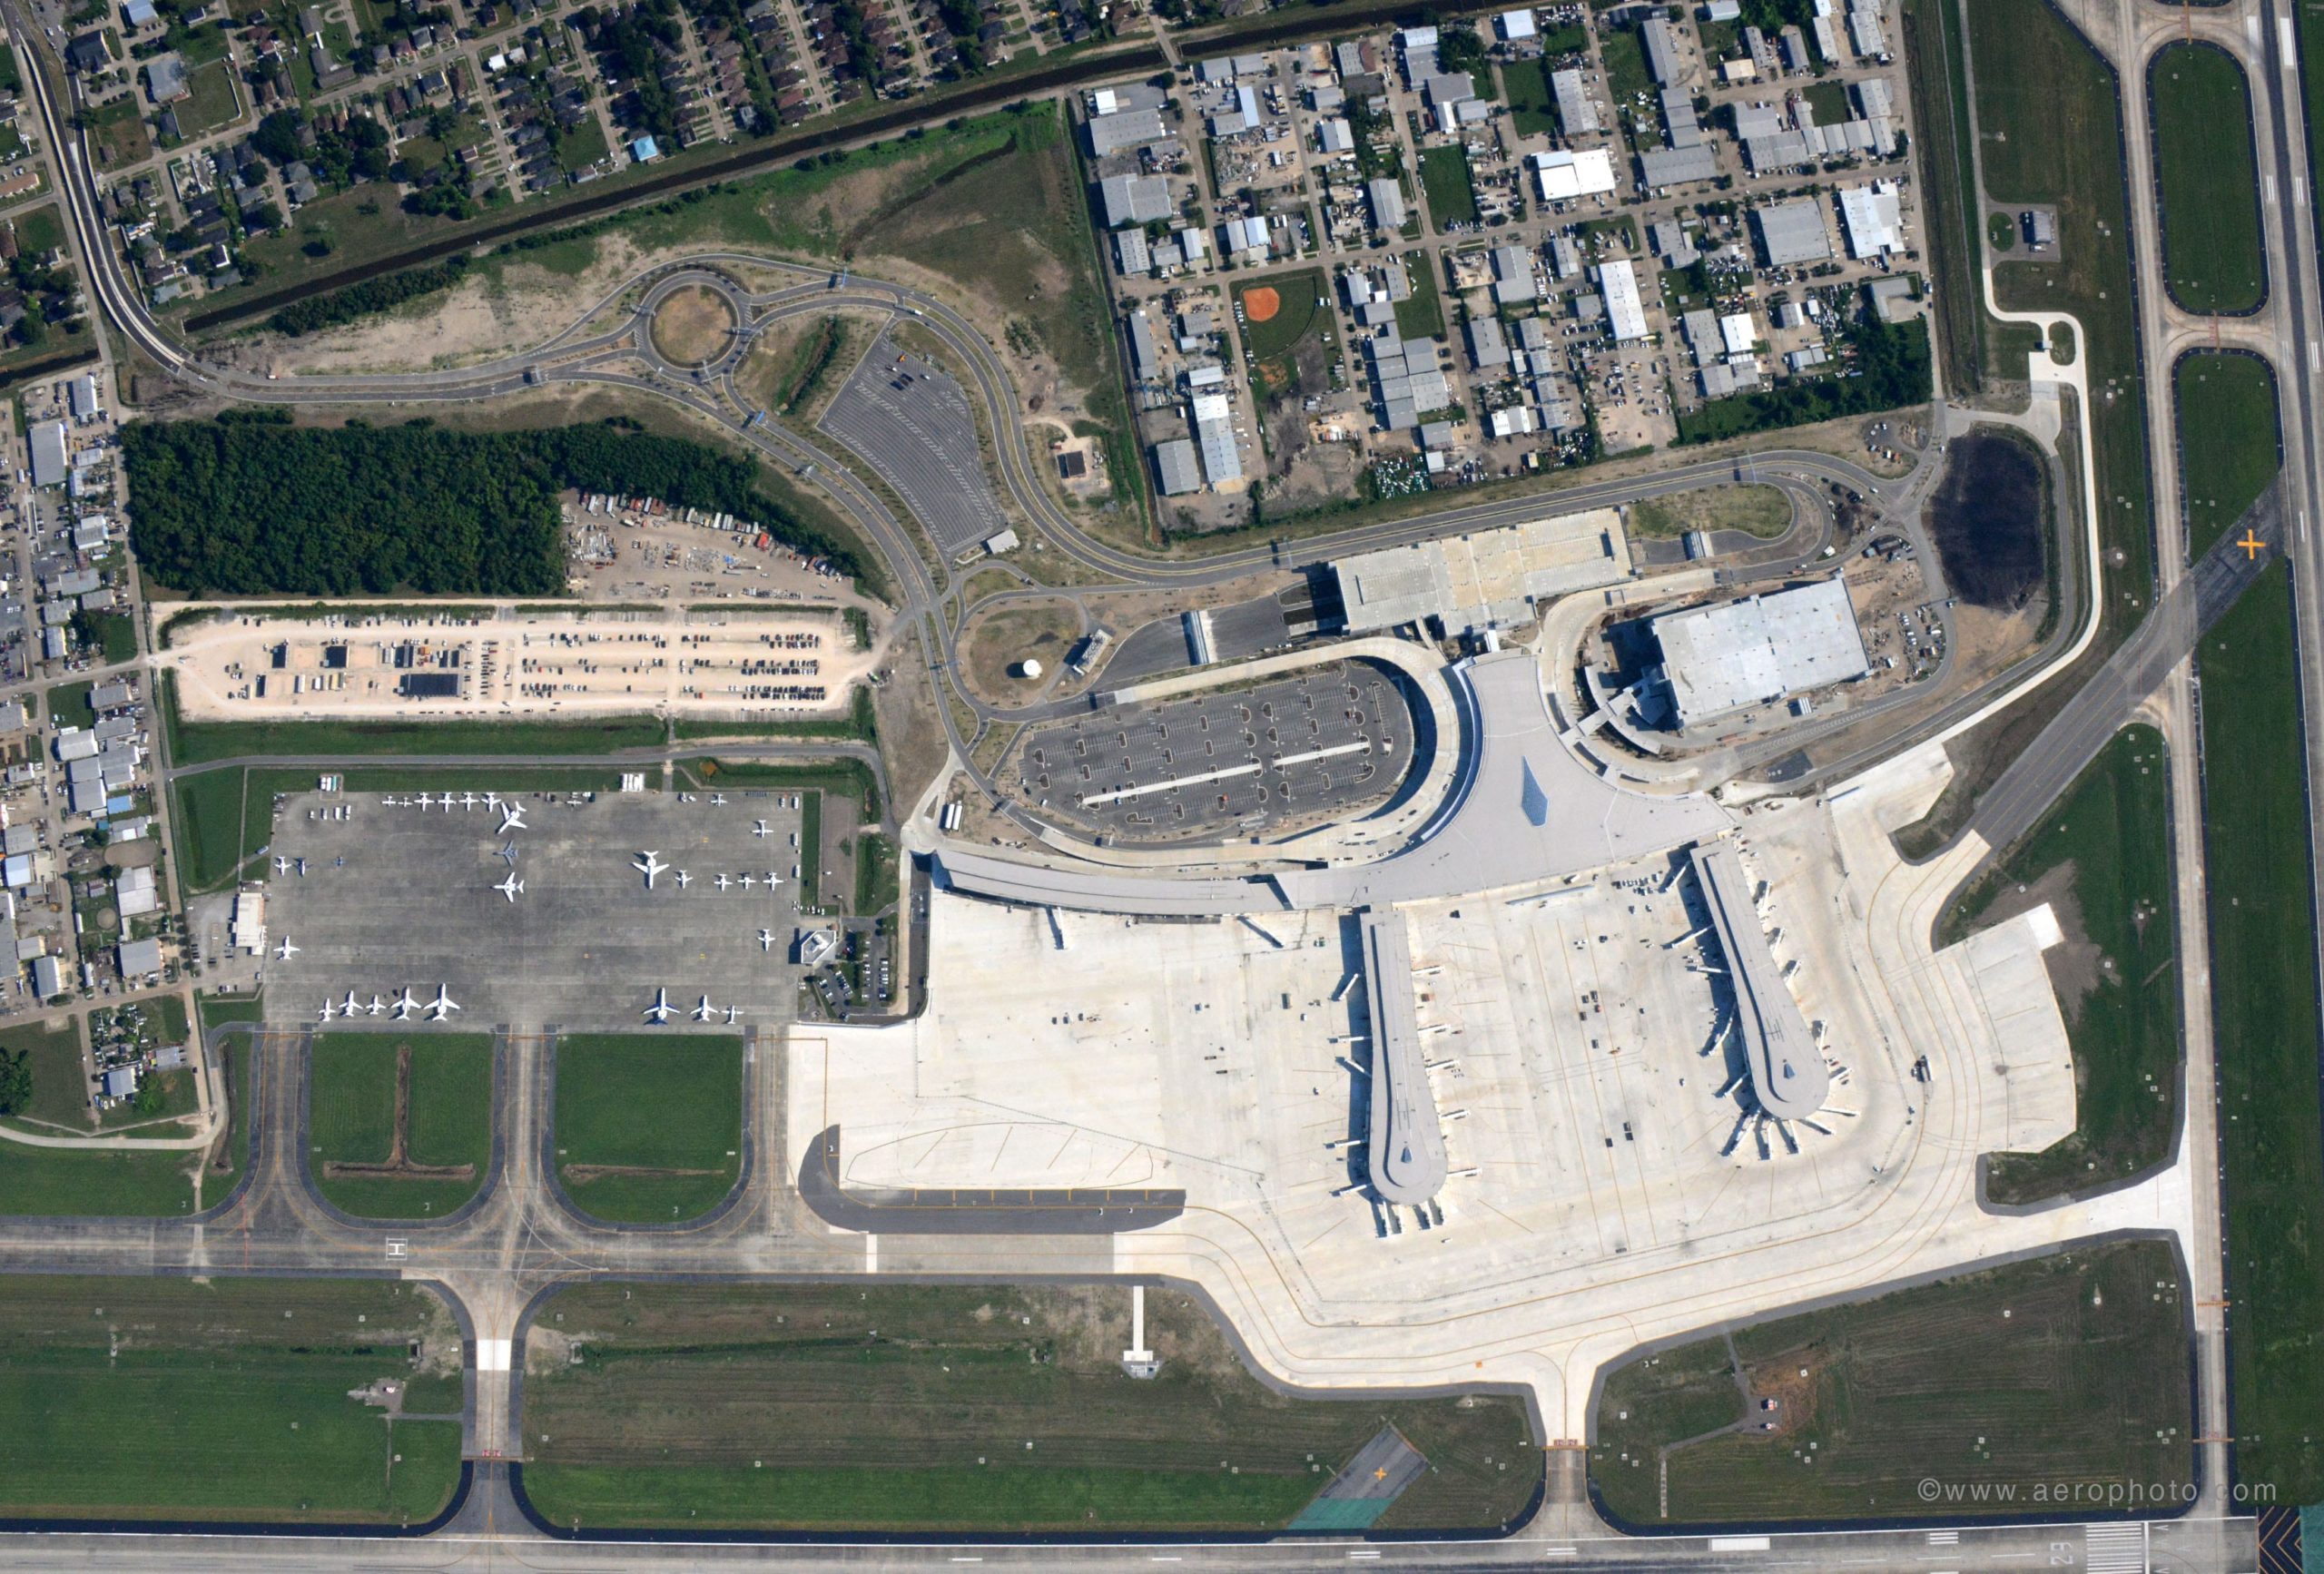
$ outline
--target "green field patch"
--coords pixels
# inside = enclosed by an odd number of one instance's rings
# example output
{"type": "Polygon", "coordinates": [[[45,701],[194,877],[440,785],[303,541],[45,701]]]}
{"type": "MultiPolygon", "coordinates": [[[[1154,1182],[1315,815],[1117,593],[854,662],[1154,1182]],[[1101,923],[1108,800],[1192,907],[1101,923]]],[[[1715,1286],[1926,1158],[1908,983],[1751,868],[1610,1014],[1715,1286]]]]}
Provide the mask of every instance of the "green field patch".
{"type": "Polygon", "coordinates": [[[258,1520],[400,1526],[428,1520],[448,1503],[458,1479],[461,1437],[457,1422],[391,1422],[388,1410],[349,1396],[377,1383],[401,1383],[415,1370],[408,1344],[419,1342],[427,1364],[458,1364],[460,1336],[443,1303],[419,1287],[381,1281],[12,1277],[0,1304],[0,1513],[14,1518],[258,1520]]]}
{"type": "Polygon", "coordinates": [[[182,748],[176,757],[181,764],[197,764],[245,756],[308,755],[319,757],[382,755],[597,755],[618,750],[656,747],[666,740],[663,723],[650,715],[559,722],[517,722],[486,720],[334,722],[177,723],[172,736],[182,748]]]}
{"type": "Polygon", "coordinates": [[[49,1022],[32,1022],[0,1030],[0,1050],[12,1057],[21,1056],[31,1078],[28,1100],[20,1107],[7,1113],[25,1129],[61,1128],[60,1135],[85,1133],[92,1125],[90,1080],[85,1066],[82,1038],[73,1018],[49,1022]]]}
{"type": "Polygon", "coordinates": [[[1409,253],[1403,260],[1411,287],[1407,299],[1395,302],[1393,308],[1400,335],[1406,339],[1442,338],[1446,331],[1433,255],[1424,251],[1409,253]]]}
{"type": "Polygon", "coordinates": [[[1501,68],[1503,91],[1512,113],[1513,128],[1519,138],[1551,134],[1559,130],[1554,94],[1550,79],[1554,67],[1550,58],[1542,58],[1505,62],[1501,68]]]}
{"type": "Polygon", "coordinates": [[[1731,1338],[1750,1399],[1744,1401],[1724,1338],[1714,1337],[1620,1365],[1604,1380],[1589,1459],[1591,1486],[1612,1512],[1636,1526],[1980,1517],[2043,1511],[2030,1500],[2035,1483],[2194,1480],[2186,1294],[2169,1244],[2141,1241],[2073,1251],[1740,1329],[1731,1338]],[[1965,1494],[1925,1500],[1916,1488],[1928,1478],[1965,1494]],[[2011,1485],[2016,1498],[1966,1495],[1976,1483],[2011,1485]],[[1668,1512],[1662,1508],[1662,1466],[1668,1465],[1668,1512]]]}
{"type": "Polygon", "coordinates": [[[2198,559],[2234,526],[2276,477],[2280,466],[2280,418],[2274,373],[2267,362],[2252,355],[2203,351],[2181,357],[2173,369],[2173,390],[2186,516],[2188,559],[2198,559]]]}
{"type": "Polygon", "coordinates": [[[325,1033],[314,1038],[310,1094],[310,1171],[325,1197],[345,1212],[363,1217],[411,1219],[446,1216],[477,1194],[488,1172],[491,1153],[492,1038],[485,1034],[385,1033],[325,1033]]]}
{"type": "Polygon", "coordinates": [[[2159,51],[2150,64],[2149,81],[2161,208],[2164,281],[2174,300],[2192,312],[2240,312],[2259,307],[2266,289],[2256,156],[2251,137],[2251,103],[2241,69],[2227,51],[2209,44],[2174,43],[2159,51]]]}
{"type": "Polygon", "coordinates": [[[1319,270],[1237,287],[1235,299],[1244,310],[1243,330],[1247,355],[1253,362],[1267,361],[1288,354],[1316,330],[1320,323],[1330,320],[1325,300],[1326,285],[1319,270]],[[1247,298],[1254,290],[1270,290],[1276,295],[1275,314],[1264,321],[1249,321],[1247,298]]]}
{"type": "Polygon", "coordinates": [[[2070,943],[2048,955],[2065,1015],[2076,1071],[2076,1130],[2038,1154],[1998,1153],[1987,1160],[1987,1195],[1995,1204],[2028,1204],[2133,1176],[2167,1162],[2178,1117],[2180,1009],[2169,824],[2169,772],[2162,735],[2141,724],[2119,733],[2024,841],[1965,896],[1944,923],[1946,942],[1984,926],[1987,916],[2013,914],[2048,900],[2064,925],[2070,943]]]}
{"type": "Polygon", "coordinates": [[[554,1136],[562,1185],[577,1207],[595,1217],[620,1223],[667,1223],[699,1216],[718,1205],[732,1189],[741,1171],[742,1040],[673,1030],[658,1034],[567,1036],[557,1042],[554,1136]]]}
{"type": "Polygon", "coordinates": [[[1280,1530],[1383,1424],[1396,1426],[1433,1467],[1381,1520],[1384,1529],[1485,1529],[1521,1513],[1541,1479],[1541,1455],[1519,1402],[1498,1394],[1393,1402],[1353,1392],[1344,1400],[1287,1399],[1260,1383],[1238,1362],[1216,1324],[1183,1295],[1148,1292],[1147,1332],[1164,1365],[1151,1381],[1128,1378],[1118,1361],[1130,1332],[1126,1290],[874,1284],[718,1286],[596,1284],[564,1291],[542,1306],[534,1325],[576,1340],[579,1361],[527,1381],[527,1428],[545,1440],[529,1449],[523,1486],[543,1516],[557,1525],[838,1530],[1280,1530]]]}
{"type": "Polygon", "coordinates": [[[138,94],[131,94],[83,113],[100,171],[115,171],[150,157],[153,149],[151,135],[142,115],[138,94]]]}
{"type": "MultiPolygon", "coordinates": [[[[188,1152],[39,1148],[0,1138],[0,1209],[10,1215],[37,1216],[148,1216],[184,1215],[195,1209],[192,1174],[200,1156],[188,1152]]],[[[205,1194],[205,1203],[223,1195],[221,1190],[205,1194]]]]}
{"type": "Polygon", "coordinates": [[[1419,172],[1430,212],[1440,231],[1450,230],[1457,225],[1475,223],[1479,212],[1465,149],[1459,144],[1425,148],[1419,152],[1419,172]]]}
{"type": "MultiPolygon", "coordinates": [[[[242,114],[232,64],[223,58],[214,58],[192,67],[186,78],[190,96],[178,107],[177,118],[181,132],[190,140],[233,123],[242,114]]],[[[212,28],[206,35],[216,37],[222,49],[224,42],[222,32],[212,28]]]]}
{"type": "Polygon", "coordinates": [[[1697,530],[1736,530],[1762,540],[1780,537],[1793,523],[1790,500],[1777,488],[1758,485],[1722,485],[1641,500],[1630,507],[1629,526],[1632,534],[1649,538],[1675,538],[1697,530]]]}
{"type": "Polygon", "coordinates": [[[2245,1244],[2229,1254],[2226,1291],[2236,1311],[2229,1333],[2237,1479],[2271,1483],[2283,1502],[2311,1502],[2324,1497],[2324,1439],[2315,1422],[2324,1412],[2324,1330],[2315,1313],[2324,1303],[2324,1138],[2313,1097],[2319,1028],[2310,866],[2311,841],[2290,577],[2279,559],[2200,642],[2198,662],[2202,684],[2206,839],[2212,997],[2228,1240],[2245,1244]]]}

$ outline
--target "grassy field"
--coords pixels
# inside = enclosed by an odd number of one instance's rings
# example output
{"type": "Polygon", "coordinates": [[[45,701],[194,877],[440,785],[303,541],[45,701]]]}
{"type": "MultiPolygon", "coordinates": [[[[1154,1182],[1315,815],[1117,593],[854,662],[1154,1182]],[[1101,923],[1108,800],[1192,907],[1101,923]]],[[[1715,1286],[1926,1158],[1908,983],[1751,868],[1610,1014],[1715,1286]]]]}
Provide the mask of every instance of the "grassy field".
{"type": "Polygon", "coordinates": [[[728,1195],[739,1175],[743,1046],[738,1038],[668,1032],[661,1035],[567,1036],[557,1041],[555,1131],[561,1181],[576,1205],[595,1216],[616,1222],[669,1222],[704,1215],[728,1195]]]}
{"type": "Polygon", "coordinates": [[[489,1167],[491,1146],[492,1039],[487,1034],[401,1034],[387,1033],[323,1033],[314,1040],[310,1108],[310,1169],[324,1195],[340,1209],[359,1216],[379,1218],[438,1218],[458,1207],[479,1190],[489,1167]],[[467,1175],[333,1174],[335,1165],[389,1166],[397,1147],[399,1062],[409,1054],[409,1107],[403,1120],[401,1168],[467,1168],[467,1175]]]}
{"type": "MultiPolygon", "coordinates": [[[[148,1216],[182,1215],[193,1211],[192,1154],[171,1152],[112,1152],[38,1148],[0,1139],[0,1210],[12,1215],[36,1216],[148,1216]]],[[[205,1201],[214,1201],[222,1190],[205,1195],[205,1201]]]]}
{"type": "Polygon", "coordinates": [[[2280,418],[2274,373],[2267,362],[2252,355],[2203,351],[2181,358],[2174,369],[2175,416],[2186,504],[2187,554],[2190,559],[2201,557],[2234,524],[2275,477],[2280,467],[2280,418]]]}
{"type": "Polygon", "coordinates": [[[87,126],[100,171],[112,171],[140,162],[151,155],[153,145],[150,133],[142,115],[139,96],[133,93],[85,113],[87,126]]]}
{"type": "Polygon", "coordinates": [[[604,1284],[569,1289],[544,1306],[535,1327],[581,1339],[581,1361],[527,1380],[527,1430],[547,1439],[531,1449],[523,1485],[544,1517],[561,1525],[845,1530],[1080,1530],[1280,1529],[1383,1424],[1396,1424],[1434,1467],[1381,1521],[1400,1530],[1494,1526],[1521,1511],[1540,1479],[1541,1455],[1515,1400],[1314,1401],[1279,1397],[1242,1370],[1213,1323],[1183,1296],[1149,1292],[1147,1333],[1166,1366],[1153,1381],[1129,1380],[1118,1364],[1129,1333],[1126,1290],[872,1284],[724,1287],[604,1284]]]}
{"type": "Polygon", "coordinates": [[[1601,53],[1610,94],[1617,113],[1634,104],[1639,95],[1652,92],[1652,82],[1646,64],[1641,40],[1637,31],[1630,27],[1606,29],[1601,37],[1601,53]]]}
{"type": "Polygon", "coordinates": [[[2093,963],[2078,955],[2070,962],[2079,991],[2062,991],[2076,1069],[2078,1124],[2074,1134],[2039,1154],[1994,1154],[1987,1170],[1988,1195],[1994,1202],[2023,1205],[2137,1173],[2167,1161],[2178,1117],[2179,1008],[2169,826],[2168,766],[2160,733],[2142,724],[2120,733],[2025,841],[1946,918],[1946,938],[1971,932],[1997,900],[2014,907],[2017,889],[2039,887],[2063,908],[2098,955],[2093,963]]]}
{"type": "Polygon", "coordinates": [[[453,1422],[389,1422],[384,1411],[349,1397],[350,1391],[403,1378],[412,1368],[406,1341],[421,1340],[434,1360],[458,1362],[459,1336],[441,1303],[417,1287],[366,1281],[12,1277],[0,1304],[0,1514],[15,1518],[291,1521],[398,1525],[425,1520],[448,1503],[459,1472],[460,1428],[453,1422]]]}
{"type": "MultiPolygon", "coordinates": [[[[452,220],[407,212],[389,191],[369,184],[321,198],[300,210],[282,230],[248,241],[243,249],[245,261],[256,264],[268,289],[291,284],[302,274],[355,267],[443,237],[456,229],[452,220]],[[304,251],[311,243],[327,244],[329,251],[319,258],[304,251]]],[[[305,70],[304,50],[293,54],[298,70],[305,70]]]]}
{"type": "Polygon", "coordinates": [[[2161,206],[2165,283],[2173,298],[2191,311],[2233,312],[2256,309],[2265,295],[2265,271],[2249,90],[2239,64],[2225,50],[2207,43],[2171,44],[2153,57],[2149,74],[2161,206]]]}
{"type": "Polygon", "coordinates": [[[1474,222],[1479,213],[1464,147],[1455,145],[1426,148],[1419,152],[1419,172],[1431,214],[1440,232],[1459,224],[1474,222]]]}
{"type": "Polygon", "coordinates": [[[90,620],[96,635],[102,661],[108,664],[118,664],[134,660],[137,654],[135,623],[129,615],[115,613],[101,613],[91,615],[90,620]]]}
{"type": "Polygon", "coordinates": [[[1917,154],[1927,175],[1918,188],[1929,244],[1923,250],[1936,285],[1936,324],[1943,352],[1939,358],[1947,389],[1961,395],[1981,392],[1993,366],[1983,304],[1974,155],[1962,23],[1956,0],[1905,0],[1901,15],[1917,154]]]}
{"type": "Polygon", "coordinates": [[[2204,637],[2198,649],[2204,701],[2205,808],[2214,1021],[2227,1218],[2234,1452],[2240,1480],[2272,1483],[2285,1503],[2324,1499],[2324,1441],[2314,1422],[2324,1411],[2324,1330],[2315,1313],[2324,1303],[2324,1140],[2314,1097],[2319,1028],[2308,811],[2290,579],[2280,560],[2204,637]]]}
{"type": "Polygon", "coordinates": [[[2005,62],[2005,68],[1975,72],[1974,93],[1982,143],[1979,152],[1991,197],[2011,207],[2051,204],[2057,208],[2061,243],[2053,261],[2013,261],[1997,272],[1995,288],[2002,306],[2025,310],[2058,309],[2076,314],[2087,331],[2080,349],[2093,388],[2093,475],[2102,529],[2102,648],[2109,648],[2143,616],[2154,586],[2152,508],[2145,449],[2144,389],[2137,347],[2119,105],[2113,73],[2046,0],[1965,0],[1973,59],[2005,62]]]}
{"type": "Polygon", "coordinates": [[[1551,134],[1558,130],[1555,99],[1550,80],[1552,67],[1546,58],[1505,62],[1502,67],[1503,90],[1512,111],[1515,133],[1521,137],[1551,134]]]}
{"type": "MultiPolygon", "coordinates": [[[[1314,332],[1319,322],[1328,323],[1331,320],[1325,295],[1326,286],[1320,271],[1267,279],[1265,286],[1275,290],[1280,300],[1277,314],[1265,322],[1244,322],[1242,330],[1248,359],[1257,364],[1288,353],[1314,332]]],[[[1239,287],[1236,293],[1238,306],[1253,285],[1239,287]]]]}
{"type": "Polygon", "coordinates": [[[1779,538],[1791,524],[1792,507],[1783,493],[1771,486],[1716,486],[1641,501],[1630,507],[1629,523],[1632,534],[1648,537],[1675,537],[1698,529],[1732,529],[1763,539],[1779,538]]]}
{"type": "Polygon", "coordinates": [[[1409,296],[1393,306],[1399,334],[1405,339],[1443,338],[1445,327],[1433,257],[1424,251],[1408,254],[1404,261],[1412,288],[1409,296]]]}
{"type": "Polygon", "coordinates": [[[241,114],[231,64],[221,57],[194,66],[186,76],[190,95],[177,115],[181,129],[190,140],[233,123],[241,114]]]}
{"type": "Polygon", "coordinates": [[[2037,1485],[2193,1480],[2191,1389],[2184,1292],[2169,1246],[2135,1242],[2083,1249],[1747,1328],[1732,1340],[1753,1399],[1777,1398],[1776,1412],[1742,1404],[1724,1338],[1710,1338],[1612,1372],[1600,1396],[1590,1460],[1591,1483],[1614,1512],[1638,1526],[2038,1513],[2037,1485]],[[1925,1478],[1965,1490],[1984,1484],[1987,1496],[1924,1502],[1915,1485],[1925,1478]],[[1658,1451],[1668,1448],[1669,1513],[1661,1511],[1658,1451]],[[1742,1429],[1678,1448],[1669,1446],[1736,1422],[1742,1429]]]}
{"type": "Polygon", "coordinates": [[[621,749],[651,748],[665,741],[664,723],[650,716],[564,722],[465,721],[346,723],[172,723],[173,760],[182,766],[250,755],[288,754],[314,756],[593,754],[621,749]]]}
{"type": "Polygon", "coordinates": [[[15,1118],[28,1126],[62,1126],[77,1133],[90,1128],[90,1084],[84,1070],[83,1040],[74,1018],[54,1023],[27,1023],[0,1031],[0,1048],[25,1055],[34,1079],[30,1104],[15,1118]]]}

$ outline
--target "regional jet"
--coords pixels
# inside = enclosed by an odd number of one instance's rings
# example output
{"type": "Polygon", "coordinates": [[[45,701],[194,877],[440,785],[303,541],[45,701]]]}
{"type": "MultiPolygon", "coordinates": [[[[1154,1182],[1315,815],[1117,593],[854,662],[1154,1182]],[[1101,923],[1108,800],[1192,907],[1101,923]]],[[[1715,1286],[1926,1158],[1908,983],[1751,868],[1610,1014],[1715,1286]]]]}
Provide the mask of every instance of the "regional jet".
{"type": "Polygon", "coordinates": [[[295,946],[286,936],[279,945],[276,950],[276,958],[280,960],[287,960],[290,957],[299,953],[301,949],[295,946]]]}
{"type": "Polygon", "coordinates": [[[657,851],[646,851],[633,861],[633,867],[645,875],[646,890],[653,889],[655,877],[670,867],[660,861],[657,851]]]}
{"type": "Polygon", "coordinates": [[[375,992],[367,1009],[367,1014],[375,1018],[386,1009],[386,1005],[379,995],[375,992]]]}
{"type": "Polygon", "coordinates": [[[407,985],[402,990],[399,999],[392,1004],[394,1018],[399,1021],[409,1019],[410,1013],[421,1004],[411,994],[407,985]]]}
{"type": "Polygon", "coordinates": [[[727,874],[722,872],[715,877],[714,884],[716,889],[722,892],[729,889],[733,882],[727,874]]]}
{"type": "Polygon", "coordinates": [[[690,885],[693,878],[685,870],[678,870],[674,877],[675,881],[682,890],[690,885]]]}
{"type": "Polygon", "coordinates": [[[755,820],[752,834],[755,837],[763,838],[773,834],[767,821],[763,819],[755,820]]]}
{"type": "Polygon", "coordinates": [[[774,939],[773,932],[770,930],[762,928],[758,932],[759,942],[762,946],[763,952],[770,951],[774,939]]]}
{"type": "Polygon", "coordinates": [[[499,805],[504,818],[497,833],[502,834],[527,828],[522,809],[515,804],[504,803],[499,805]]]}
{"type": "Polygon", "coordinates": [[[449,998],[446,987],[439,983],[438,995],[426,1008],[430,1014],[430,1020],[440,1021],[448,1019],[449,1014],[463,1008],[449,998]]]}
{"type": "Polygon", "coordinates": [[[711,1004],[706,994],[701,996],[697,1006],[691,1013],[693,1019],[699,1022],[707,1022],[719,1009],[711,1004]]]}
{"type": "Polygon", "coordinates": [[[658,1025],[665,1024],[670,1015],[678,1008],[666,1001],[666,988],[657,989],[655,1002],[644,1011],[644,1016],[658,1025]]]}
{"type": "Polygon", "coordinates": [[[499,891],[512,905],[516,899],[525,889],[524,884],[516,875],[513,870],[502,883],[489,889],[499,891]]]}
{"type": "Polygon", "coordinates": [[[361,1008],[354,992],[350,989],[346,994],[340,1008],[340,1014],[344,1017],[351,1018],[360,1013],[361,1008]]]}

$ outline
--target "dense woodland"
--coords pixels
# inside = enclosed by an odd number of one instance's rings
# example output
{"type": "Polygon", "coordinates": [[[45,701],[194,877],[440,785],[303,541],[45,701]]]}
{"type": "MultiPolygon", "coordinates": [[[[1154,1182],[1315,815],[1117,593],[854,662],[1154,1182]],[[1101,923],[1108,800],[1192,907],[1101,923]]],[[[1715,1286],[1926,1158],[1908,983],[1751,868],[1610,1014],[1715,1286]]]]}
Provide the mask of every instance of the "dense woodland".
{"type": "Polygon", "coordinates": [[[299,428],[278,412],[251,412],[203,422],[133,423],[123,434],[135,549],[156,583],[195,595],[466,595],[544,596],[563,593],[566,575],[556,492],[567,487],[650,497],[754,520],[785,544],[851,575],[861,570],[856,552],[757,490],[753,463],[698,443],[645,434],[615,423],[495,434],[455,432],[422,421],[395,428],[299,428]]]}

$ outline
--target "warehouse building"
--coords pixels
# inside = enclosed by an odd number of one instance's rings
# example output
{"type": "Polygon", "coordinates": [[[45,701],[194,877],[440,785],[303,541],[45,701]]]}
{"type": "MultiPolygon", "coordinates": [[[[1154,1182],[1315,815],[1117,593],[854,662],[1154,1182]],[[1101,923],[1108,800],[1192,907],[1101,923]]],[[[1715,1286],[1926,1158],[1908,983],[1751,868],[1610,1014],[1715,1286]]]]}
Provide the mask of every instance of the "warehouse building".
{"type": "Polygon", "coordinates": [[[1827,261],[1833,249],[1819,204],[1812,199],[1795,199],[1765,205],[1753,211],[1752,219],[1767,264],[1772,268],[1827,261]]]}
{"type": "Polygon", "coordinates": [[[1647,686],[1667,697],[1673,723],[1681,728],[1863,676],[1871,669],[1845,582],[1836,578],[1809,586],[1666,615],[1649,625],[1661,658],[1647,686]]]}
{"type": "Polygon", "coordinates": [[[1331,568],[1342,597],[1349,633],[1369,633],[1438,619],[1448,635],[1530,622],[1536,603],[1623,581],[1632,573],[1626,536],[1616,510],[1597,509],[1495,529],[1383,549],[1333,562],[1331,568]]]}
{"type": "Polygon", "coordinates": [[[1632,262],[1627,260],[1604,263],[1599,266],[1599,280],[1612,336],[1617,342],[1642,340],[1648,336],[1648,327],[1632,262]]]}

